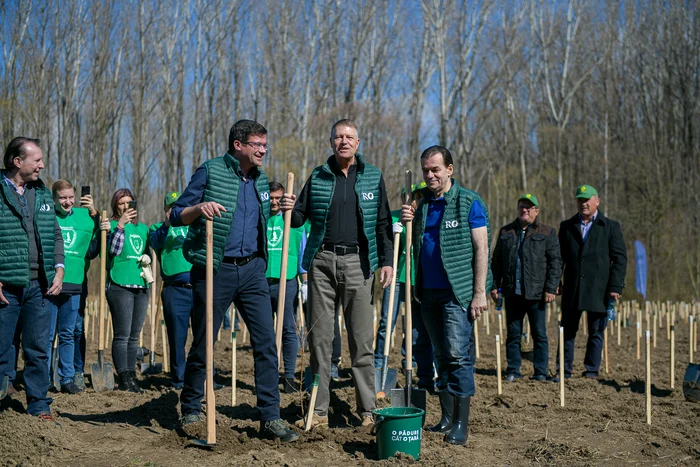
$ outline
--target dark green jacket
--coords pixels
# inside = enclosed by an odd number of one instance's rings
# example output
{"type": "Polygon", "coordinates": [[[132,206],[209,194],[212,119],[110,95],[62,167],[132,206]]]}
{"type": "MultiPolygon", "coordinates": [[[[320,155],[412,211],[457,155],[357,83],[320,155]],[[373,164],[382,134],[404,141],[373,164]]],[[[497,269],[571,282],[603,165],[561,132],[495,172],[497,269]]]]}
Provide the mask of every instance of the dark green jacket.
{"type": "MultiPolygon", "coordinates": [[[[356,154],[357,166],[357,177],[355,186],[363,229],[360,233],[367,243],[370,271],[376,271],[379,266],[379,257],[377,247],[377,225],[380,196],[379,192],[380,188],[381,173],[378,168],[365,162],[360,154],[356,154]]],[[[302,262],[303,269],[309,270],[311,263],[321,246],[325,235],[328,212],[335,188],[336,177],[327,161],[324,165],[315,168],[310,177],[311,211],[309,215],[310,231],[307,245],[302,262]]]]}
{"type": "MultiPolygon", "coordinates": [[[[454,294],[462,307],[468,308],[473,298],[474,274],[474,267],[475,261],[469,223],[469,214],[472,202],[477,199],[481,204],[487,218],[488,246],[490,248],[490,221],[486,204],[476,192],[463,188],[453,178],[452,186],[445,195],[446,206],[440,229],[440,235],[439,239],[442,262],[454,294]]],[[[413,251],[417,272],[415,294],[420,300],[422,285],[422,270],[420,261],[423,238],[428,208],[427,200],[433,196],[429,188],[422,189],[423,198],[417,210],[414,222],[413,251]]],[[[487,272],[485,291],[490,291],[492,280],[487,258],[486,264],[487,272]]]]}
{"type": "MultiPolygon", "coordinates": [[[[237,207],[239,188],[241,179],[238,173],[239,162],[227,152],[223,157],[214,158],[204,163],[207,173],[207,183],[204,195],[203,202],[214,201],[225,207],[226,211],[221,213],[221,217],[214,217],[213,224],[213,246],[214,272],[216,273],[224,256],[225,248],[232,226],[234,214],[237,207]]],[[[260,221],[258,227],[258,251],[263,258],[267,258],[267,239],[266,232],[270,209],[269,196],[269,183],[265,174],[261,169],[250,171],[249,176],[254,177],[260,210],[260,221]]],[[[202,216],[191,224],[187,237],[183,245],[183,251],[186,259],[195,266],[202,268],[206,268],[206,219],[202,216]]]]}
{"type": "MultiPolygon", "coordinates": [[[[4,286],[9,285],[21,287],[30,287],[29,240],[24,220],[21,214],[21,208],[12,187],[0,180],[2,186],[0,208],[0,281],[4,286]]],[[[35,194],[34,217],[34,228],[38,246],[39,268],[43,270],[48,284],[53,282],[55,274],[54,254],[56,229],[56,215],[51,194],[42,181],[38,180],[34,185],[35,194]]]]}

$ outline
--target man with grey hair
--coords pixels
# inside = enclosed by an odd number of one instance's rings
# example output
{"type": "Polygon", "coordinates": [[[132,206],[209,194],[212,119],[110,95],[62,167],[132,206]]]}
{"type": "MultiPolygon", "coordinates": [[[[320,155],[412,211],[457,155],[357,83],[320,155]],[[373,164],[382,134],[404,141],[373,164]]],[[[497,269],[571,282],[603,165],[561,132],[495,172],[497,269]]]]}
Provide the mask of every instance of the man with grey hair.
{"type": "Polygon", "coordinates": [[[354,121],[343,119],[334,124],[331,131],[330,144],[333,153],[323,165],[315,168],[298,197],[285,194],[281,201],[281,211],[292,211],[292,227],[300,227],[309,218],[310,231],[302,266],[309,274],[309,322],[311,354],[310,360],[312,373],[321,375],[312,427],[328,425],[330,367],[336,304],[342,304],[346,323],[358,412],[362,426],[372,425],[372,411],[375,407],[372,297],[374,272],[381,267],[380,281],[385,289],[391,281],[393,252],[391,239],[392,223],[384,179],[378,168],[365,162],[357,151],[361,141],[354,121]]]}
{"type": "Polygon", "coordinates": [[[64,274],[64,248],[62,234],[57,221],[51,192],[39,177],[39,172],[44,168],[42,151],[38,139],[17,137],[10,142],[5,151],[0,194],[0,258],[0,337],[0,399],[6,395],[8,381],[14,372],[15,352],[13,346],[13,339],[18,323],[21,327],[25,366],[24,375],[28,413],[54,423],[49,406],[52,400],[47,394],[49,387],[49,349],[52,307],[47,301],[61,292],[64,274]]]}

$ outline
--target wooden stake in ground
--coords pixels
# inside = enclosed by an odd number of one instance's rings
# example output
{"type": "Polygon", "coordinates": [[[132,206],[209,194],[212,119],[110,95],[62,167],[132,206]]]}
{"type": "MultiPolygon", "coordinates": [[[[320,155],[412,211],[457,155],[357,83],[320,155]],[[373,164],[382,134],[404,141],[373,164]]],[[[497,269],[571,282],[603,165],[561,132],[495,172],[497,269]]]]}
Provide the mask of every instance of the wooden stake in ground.
{"type": "Polygon", "coordinates": [[[485,325],[486,335],[488,336],[490,335],[490,331],[489,314],[490,314],[488,309],[484,311],[485,315],[485,325]]]}
{"type": "Polygon", "coordinates": [[[214,370],[213,361],[213,347],[214,343],[213,328],[213,282],[214,278],[213,267],[213,220],[206,220],[206,306],[205,310],[206,314],[206,402],[207,436],[206,441],[207,445],[212,445],[216,444],[216,408],[214,388],[213,383],[214,370]]]}
{"type": "Polygon", "coordinates": [[[305,431],[309,431],[311,428],[313,415],[314,415],[315,406],[317,395],[320,376],[319,374],[315,374],[312,386],[312,390],[310,402],[305,427],[305,431]]]}
{"type": "Polygon", "coordinates": [[[604,350],[605,370],[605,374],[608,375],[609,373],[609,364],[608,343],[608,329],[607,325],[604,331],[604,350]]]}
{"type": "Polygon", "coordinates": [[[503,335],[503,324],[502,313],[499,313],[498,316],[498,324],[499,334],[502,335],[503,335]]]}
{"type": "Polygon", "coordinates": [[[675,310],[671,310],[670,333],[670,388],[673,389],[675,388],[675,323],[675,310]]]}
{"type": "Polygon", "coordinates": [[[637,347],[637,359],[640,360],[641,358],[641,352],[640,335],[641,323],[637,320],[636,327],[637,347]]]}
{"type": "Polygon", "coordinates": [[[565,386],[564,353],[564,330],[563,326],[559,326],[559,368],[560,390],[560,406],[563,407],[565,406],[565,386]]]}
{"type": "Polygon", "coordinates": [[[657,332],[656,329],[657,329],[658,313],[654,313],[653,318],[653,347],[656,348],[657,337],[656,339],[657,332]]]}
{"type": "Polygon", "coordinates": [[[501,349],[500,336],[498,333],[495,337],[496,345],[497,372],[497,391],[498,395],[502,395],[502,389],[501,366],[501,349]]]}
{"type": "Polygon", "coordinates": [[[694,327],[694,317],[690,315],[689,320],[689,363],[694,363],[694,356],[693,347],[694,339],[693,335],[694,327]]]}
{"type": "MultiPolygon", "coordinates": [[[[284,213],[284,225],[282,243],[280,278],[278,292],[277,321],[276,324],[276,341],[279,367],[283,368],[282,341],[282,337],[285,305],[287,268],[288,264],[289,241],[291,225],[291,210],[284,213]]],[[[294,174],[289,171],[287,179],[286,194],[290,195],[293,194],[294,174]]]]}
{"type": "Polygon", "coordinates": [[[651,425],[651,358],[650,337],[650,333],[647,329],[645,332],[646,361],[646,378],[645,382],[646,410],[646,420],[647,424],[651,425]]]}
{"type": "Polygon", "coordinates": [[[617,331],[617,343],[618,347],[621,346],[621,324],[624,318],[620,315],[619,314],[616,321],[617,331]]]}
{"type": "MultiPolygon", "coordinates": [[[[232,379],[231,383],[232,387],[231,401],[231,405],[234,406],[236,405],[236,374],[237,376],[236,359],[237,355],[236,332],[233,328],[231,337],[232,349],[231,361],[232,363],[232,379]]],[[[230,315],[234,316],[233,311],[230,315]]]]}

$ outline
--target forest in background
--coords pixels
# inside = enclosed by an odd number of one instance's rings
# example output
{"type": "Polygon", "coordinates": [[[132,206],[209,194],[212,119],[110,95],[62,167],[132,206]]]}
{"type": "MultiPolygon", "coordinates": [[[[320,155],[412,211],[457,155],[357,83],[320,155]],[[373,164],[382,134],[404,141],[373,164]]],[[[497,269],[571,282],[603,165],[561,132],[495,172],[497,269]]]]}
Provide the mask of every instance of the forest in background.
{"type": "Polygon", "coordinates": [[[510,0],[305,0],[296,4],[278,0],[87,1],[11,0],[0,2],[0,141],[4,146],[16,135],[41,138],[46,164],[44,181],[66,178],[78,185],[91,185],[100,210],[107,208],[114,189],[129,186],[138,197],[143,222],[162,221],[162,197],[167,190],[183,189],[194,169],[205,160],[225,153],[230,125],[241,117],[258,120],[268,128],[270,148],[264,167],[270,179],[285,180],[287,171],[295,172],[297,191],[312,169],[329,155],[329,128],[338,118],[352,118],[360,127],[361,153],[383,171],[395,210],[406,168],[420,178],[419,152],[433,143],[448,146],[455,157],[455,176],[462,185],[480,192],[487,202],[494,232],[515,217],[516,198],[525,191],[538,195],[543,222],[555,226],[575,213],[574,189],[582,183],[598,188],[603,213],[622,223],[629,259],[626,298],[640,298],[634,289],[634,240],[642,240],[648,252],[649,300],[689,300],[700,295],[700,1],[510,0]]]}

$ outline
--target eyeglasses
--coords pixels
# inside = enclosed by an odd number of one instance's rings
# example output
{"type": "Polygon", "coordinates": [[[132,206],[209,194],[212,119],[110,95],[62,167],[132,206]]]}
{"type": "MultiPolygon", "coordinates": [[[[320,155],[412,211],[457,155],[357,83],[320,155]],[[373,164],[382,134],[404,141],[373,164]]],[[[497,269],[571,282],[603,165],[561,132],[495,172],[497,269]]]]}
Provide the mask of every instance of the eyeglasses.
{"type": "Polygon", "coordinates": [[[518,210],[521,211],[524,209],[525,210],[529,211],[536,210],[537,208],[537,206],[525,207],[527,206],[518,206],[518,210]]]}
{"type": "Polygon", "coordinates": [[[246,144],[251,146],[259,150],[263,149],[268,150],[270,145],[257,142],[248,141],[244,141],[240,143],[242,144],[246,144]]]}

